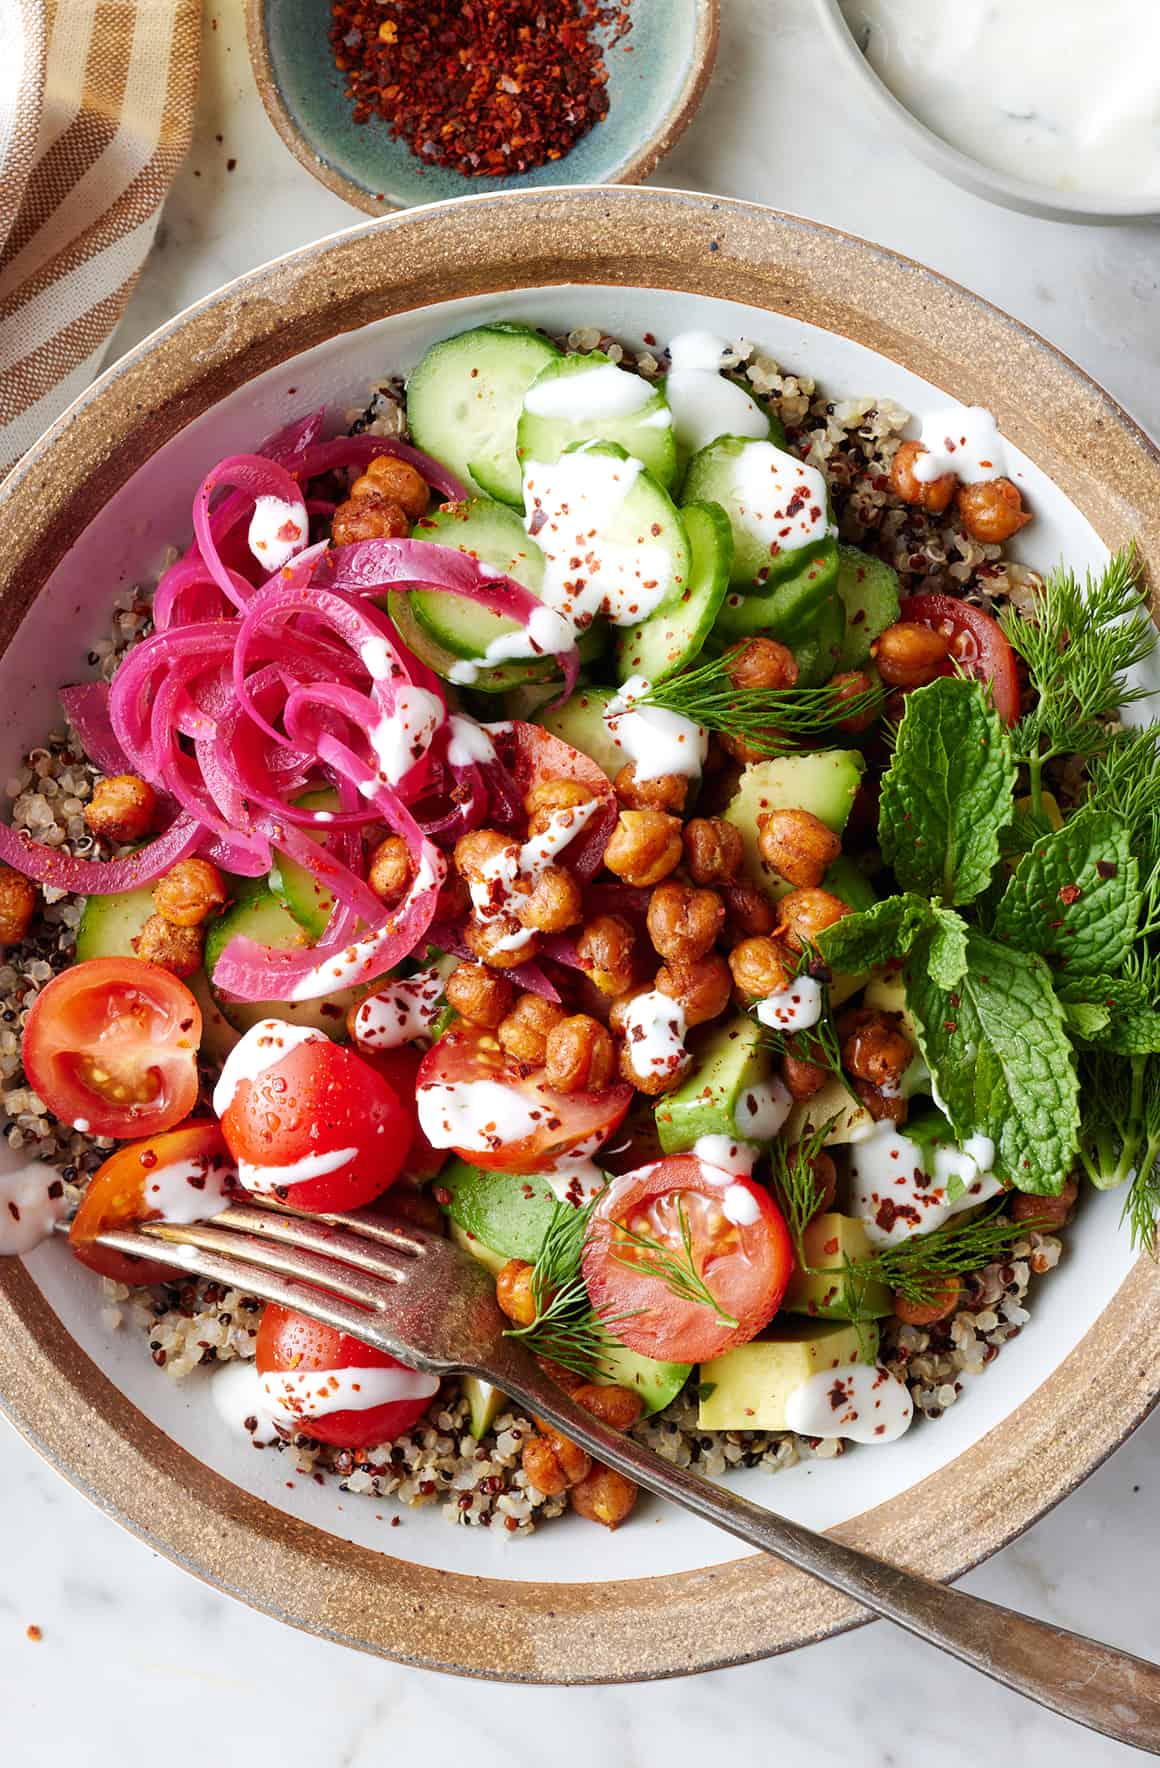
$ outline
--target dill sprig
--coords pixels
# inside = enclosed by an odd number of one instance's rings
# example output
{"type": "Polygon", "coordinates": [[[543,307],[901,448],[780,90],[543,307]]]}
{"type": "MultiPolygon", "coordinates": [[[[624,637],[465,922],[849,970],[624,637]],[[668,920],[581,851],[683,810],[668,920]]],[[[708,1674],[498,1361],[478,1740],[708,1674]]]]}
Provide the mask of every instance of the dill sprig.
{"type": "Polygon", "coordinates": [[[989,1214],[971,1221],[952,1221],[928,1234],[919,1235],[858,1260],[844,1259],[845,1289],[855,1315],[865,1311],[861,1304],[869,1284],[882,1283],[915,1305],[926,1305],[940,1298],[946,1277],[979,1271],[1037,1227],[1035,1221],[1015,1222],[1005,1214],[1005,1202],[989,1214]]]}
{"type": "MultiPolygon", "coordinates": [[[[775,1058],[789,1055],[803,1062],[809,1062],[826,1069],[837,1077],[855,1104],[861,1103],[841,1063],[841,1048],[828,995],[828,987],[823,986],[823,1010],[817,1022],[806,1030],[791,1032],[782,1031],[759,1020],[762,1048],[775,1058]]],[[[816,954],[807,950],[800,954],[793,979],[808,972],[816,954]]],[[[749,1010],[754,1018],[760,1002],[753,1002],[749,1010]]]]}
{"type": "Polygon", "coordinates": [[[779,1205],[786,1220],[799,1262],[804,1263],[802,1251],[805,1230],[823,1199],[823,1190],[814,1169],[814,1164],[836,1119],[831,1117],[813,1130],[809,1136],[794,1145],[775,1139],[770,1148],[773,1185],[779,1205]]]}
{"type": "Polygon", "coordinates": [[[803,739],[821,736],[842,721],[877,707],[883,695],[877,684],[845,699],[833,682],[817,688],[763,689],[737,687],[729,675],[730,653],[653,685],[633,705],[651,705],[676,713],[710,730],[737,737],[771,758],[794,751],[803,739]]]}
{"type": "Polygon", "coordinates": [[[1064,755],[1093,759],[1107,751],[1114,737],[1106,721],[1127,705],[1146,696],[1146,689],[1129,686],[1127,673],[1152,653],[1157,637],[1139,581],[1139,562],[1133,547],[1115,554],[1099,577],[1088,576],[1084,584],[1062,564],[1046,576],[1032,614],[1024,616],[1009,606],[1000,618],[1004,634],[1026,664],[1038,701],[1012,731],[1015,756],[1029,768],[1032,810],[1042,810],[1042,770],[1049,760],[1064,755]]]}
{"type": "Polygon", "coordinates": [[[634,1230],[619,1222],[612,1225],[612,1256],[616,1262],[632,1270],[659,1278],[672,1293],[681,1300],[708,1307],[721,1323],[735,1329],[739,1321],[723,1309],[697,1269],[691,1231],[683,1201],[678,1199],[677,1210],[683,1250],[680,1255],[652,1236],[634,1230]],[[626,1257],[615,1249],[626,1244],[636,1252],[648,1254],[646,1259],[626,1257]]]}
{"type": "Polygon", "coordinates": [[[1138,862],[1144,901],[1142,937],[1160,932],[1160,723],[1114,732],[1106,752],[1093,761],[1089,769],[1088,793],[1085,802],[1118,817],[1127,827],[1132,851],[1138,862]]]}
{"type": "Polygon", "coordinates": [[[608,1328],[632,1316],[626,1313],[599,1318],[591,1305],[581,1272],[581,1261],[597,1196],[579,1209],[568,1203],[556,1203],[531,1278],[535,1317],[528,1326],[507,1329],[505,1336],[522,1339],[536,1355],[550,1360],[587,1380],[594,1380],[616,1342],[608,1328]]]}

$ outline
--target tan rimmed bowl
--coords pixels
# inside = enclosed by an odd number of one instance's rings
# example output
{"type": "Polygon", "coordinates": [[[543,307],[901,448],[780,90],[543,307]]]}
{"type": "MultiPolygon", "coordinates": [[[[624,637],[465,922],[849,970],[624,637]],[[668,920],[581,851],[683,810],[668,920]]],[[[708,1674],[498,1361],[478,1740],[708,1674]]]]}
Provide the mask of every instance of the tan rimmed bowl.
{"type": "MultiPolygon", "coordinates": [[[[187,537],[192,489],[214,459],[252,444],[281,418],[327,399],[339,415],[374,377],[410,367],[429,340],[485,318],[519,315],[559,330],[590,323],[635,340],[697,324],[751,337],[840,397],[866,391],[923,410],[952,397],[994,408],[1036,520],[1025,556],[1049,564],[1060,551],[1081,567],[1135,536],[1154,580],[1160,559],[1160,458],[1131,420],[1076,367],[1001,313],[920,267],[853,238],[757,207],[674,192],[591,189],[465,200],[365,225],[258,270],[175,320],[113,368],[52,429],[0,491],[0,767],[53,725],[55,688],[80,674],[116,589],[144,577],[165,543],[187,537]]],[[[437,1513],[411,1513],[392,1531],[369,1501],[287,1478],[287,1462],[228,1435],[198,1382],[177,1387],[154,1370],[139,1335],[106,1330],[92,1279],[53,1245],[0,1273],[0,1404],[20,1430],[71,1481],[151,1545],[212,1583],[302,1628],[393,1658],[477,1676],[566,1682],[653,1678],[752,1659],[823,1637],[862,1618],[849,1602],[776,1563],[734,1556],[733,1544],[673,1512],[646,1508],[614,1541],[572,1518],[519,1543],[448,1526],[437,1513]]],[[[1118,1198],[1087,1199],[1061,1267],[1032,1289],[1032,1322],[938,1424],[923,1424],[896,1445],[746,1479],[749,1493],[934,1577],[953,1578],[1012,1538],[1079,1483],[1146,1414],[1160,1390],[1160,1273],[1148,1259],[1133,1260],[1118,1226],[1118,1198]]]]}

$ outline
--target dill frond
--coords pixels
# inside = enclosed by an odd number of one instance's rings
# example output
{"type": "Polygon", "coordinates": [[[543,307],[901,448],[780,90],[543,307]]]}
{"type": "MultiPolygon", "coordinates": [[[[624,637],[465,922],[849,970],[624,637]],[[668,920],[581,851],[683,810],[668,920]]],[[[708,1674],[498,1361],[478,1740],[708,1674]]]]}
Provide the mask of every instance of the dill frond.
{"type": "Polygon", "coordinates": [[[739,1322],[723,1309],[697,1269],[691,1231],[683,1201],[678,1201],[677,1209],[682,1245],[680,1255],[652,1236],[637,1232],[618,1222],[612,1226],[611,1255],[615,1261],[636,1272],[659,1278],[678,1299],[708,1307],[720,1322],[735,1329],[739,1322]],[[647,1257],[628,1257],[614,1250],[623,1244],[647,1257]]]}
{"type": "Polygon", "coordinates": [[[729,677],[729,654],[655,684],[634,705],[654,705],[689,719],[708,730],[731,735],[772,757],[793,752],[804,739],[816,738],[833,729],[839,721],[854,718],[880,704],[883,691],[876,685],[846,699],[833,683],[817,688],[763,689],[738,688],[729,677]]]}

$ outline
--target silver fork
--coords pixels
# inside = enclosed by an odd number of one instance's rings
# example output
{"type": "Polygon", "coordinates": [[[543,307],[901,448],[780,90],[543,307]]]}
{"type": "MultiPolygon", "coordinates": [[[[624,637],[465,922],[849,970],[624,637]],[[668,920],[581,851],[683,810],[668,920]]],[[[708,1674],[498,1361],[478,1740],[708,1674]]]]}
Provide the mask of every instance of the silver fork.
{"type": "Polygon", "coordinates": [[[583,1411],[548,1377],[521,1341],[508,1336],[489,1273],[447,1240],[419,1228],[368,1214],[309,1216],[246,1202],[205,1223],[181,1226],[157,1223],[100,1236],[104,1245],[154,1259],[163,1241],[167,1264],[298,1310],[434,1375],[471,1374],[493,1383],[521,1407],[544,1417],[596,1458],[740,1539],[821,1579],[879,1614],[1056,1713],[1152,1754],[1160,1754],[1160,1666],[914,1574],[787,1519],[667,1461],[583,1411]]]}

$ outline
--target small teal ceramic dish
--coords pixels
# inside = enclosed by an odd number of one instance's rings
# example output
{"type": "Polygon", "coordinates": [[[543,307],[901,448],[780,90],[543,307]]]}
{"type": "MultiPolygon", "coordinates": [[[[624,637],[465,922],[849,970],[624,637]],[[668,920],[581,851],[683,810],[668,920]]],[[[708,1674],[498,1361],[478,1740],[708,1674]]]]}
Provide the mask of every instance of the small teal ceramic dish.
{"type": "Polygon", "coordinates": [[[647,176],[684,130],[698,106],[716,56],[720,0],[631,0],[632,27],[628,36],[607,49],[609,108],[607,115],[561,159],[516,176],[469,178],[452,168],[424,165],[402,141],[392,139],[381,117],[356,125],[327,37],[330,11],[324,0],[245,0],[249,52],[258,88],[269,117],[288,148],[319,181],[362,211],[374,214],[463,195],[567,184],[637,183],[647,176]]]}

